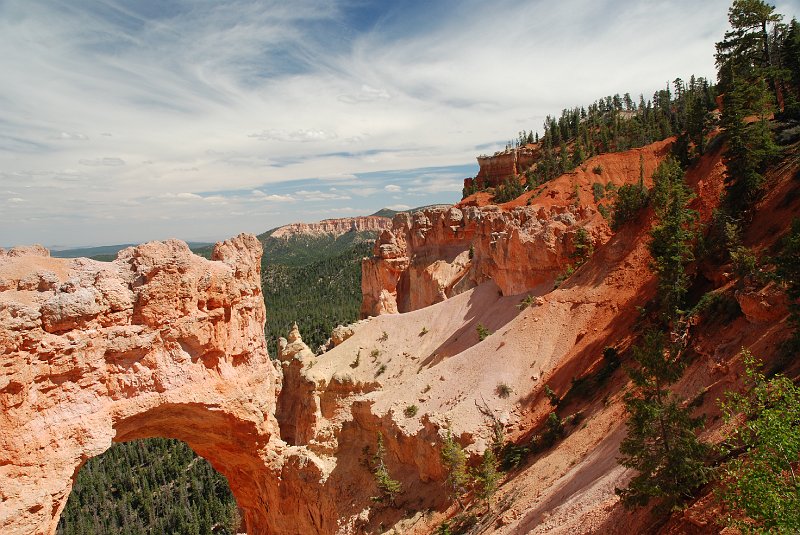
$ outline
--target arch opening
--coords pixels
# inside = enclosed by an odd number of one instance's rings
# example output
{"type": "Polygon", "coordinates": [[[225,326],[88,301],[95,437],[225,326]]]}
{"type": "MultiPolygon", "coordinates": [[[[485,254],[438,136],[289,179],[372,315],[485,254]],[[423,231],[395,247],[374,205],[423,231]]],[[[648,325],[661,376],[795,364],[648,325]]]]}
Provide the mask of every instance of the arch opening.
{"type": "Polygon", "coordinates": [[[117,443],[100,455],[89,459],[79,470],[69,497],[59,520],[57,535],[82,535],[116,533],[131,535],[145,535],[151,533],[171,533],[231,535],[240,532],[242,518],[226,478],[212,467],[210,463],[198,455],[184,442],[174,439],[150,438],[117,443]]]}

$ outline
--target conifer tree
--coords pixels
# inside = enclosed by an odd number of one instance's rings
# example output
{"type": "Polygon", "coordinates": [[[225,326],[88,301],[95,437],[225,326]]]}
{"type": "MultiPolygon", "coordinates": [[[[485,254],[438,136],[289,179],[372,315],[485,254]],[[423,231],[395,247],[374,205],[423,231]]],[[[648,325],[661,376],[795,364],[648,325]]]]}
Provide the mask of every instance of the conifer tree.
{"type": "Polygon", "coordinates": [[[695,432],[702,424],[701,419],[692,418],[689,411],[667,387],[679,379],[683,371],[683,365],[676,357],[675,352],[666,348],[663,332],[651,331],[646,334],[642,345],[633,348],[633,357],[639,367],[628,370],[636,389],[625,396],[625,403],[629,416],[627,435],[620,445],[620,463],[624,466],[639,471],[625,489],[615,489],[627,507],[646,505],[652,499],[659,500],[668,507],[680,500],[691,495],[692,490],[705,483],[709,475],[709,470],[703,462],[709,448],[697,438],[695,432]]]}
{"type": "Polygon", "coordinates": [[[376,501],[383,502],[387,501],[395,506],[395,500],[397,495],[402,492],[402,484],[398,481],[392,478],[385,463],[385,455],[386,453],[382,433],[378,433],[376,452],[373,458],[373,473],[380,495],[372,499],[376,501]]]}
{"type": "Polygon", "coordinates": [[[667,324],[674,320],[681,308],[689,283],[685,268],[686,264],[694,259],[692,243],[696,236],[696,212],[687,207],[693,196],[684,179],[684,174],[675,158],[667,158],[653,174],[654,184],[651,197],[658,222],[650,231],[651,239],[649,247],[653,260],[653,268],[658,278],[658,298],[663,317],[667,324]]]}

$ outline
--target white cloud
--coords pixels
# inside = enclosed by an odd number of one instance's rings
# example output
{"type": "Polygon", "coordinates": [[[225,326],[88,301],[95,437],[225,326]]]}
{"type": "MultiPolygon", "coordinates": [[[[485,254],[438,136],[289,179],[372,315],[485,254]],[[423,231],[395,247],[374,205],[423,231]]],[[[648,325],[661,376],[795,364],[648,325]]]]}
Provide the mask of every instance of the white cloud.
{"type": "Polygon", "coordinates": [[[349,104],[353,104],[378,101],[391,99],[389,92],[385,89],[374,88],[366,84],[363,84],[358,92],[349,94],[341,95],[337,98],[341,101],[349,104]]]}
{"type": "Polygon", "coordinates": [[[295,202],[295,198],[290,195],[267,194],[259,190],[253,190],[251,194],[253,198],[264,201],[275,202],[295,202]]]}
{"type": "Polygon", "coordinates": [[[126,165],[123,159],[116,157],[103,157],[105,158],[85,159],[80,159],[78,163],[85,166],[90,166],[94,167],[103,166],[113,167],[126,165]]]}
{"type": "Polygon", "coordinates": [[[84,141],[89,139],[87,135],[77,132],[67,132],[63,131],[58,134],[51,137],[51,139],[64,140],[75,140],[84,141]]]}
{"type": "Polygon", "coordinates": [[[403,211],[411,209],[411,206],[404,204],[396,204],[385,207],[391,210],[398,211],[403,211]]]}
{"type": "Polygon", "coordinates": [[[402,191],[402,189],[399,185],[389,184],[384,187],[385,190],[389,192],[398,192],[402,191]]]}
{"type": "Polygon", "coordinates": [[[318,190],[309,191],[305,190],[301,190],[294,193],[296,197],[303,201],[329,201],[348,200],[352,198],[350,196],[332,192],[325,192],[318,190]]]}
{"type": "Polygon", "coordinates": [[[303,129],[290,131],[284,130],[271,129],[257,133],[251,134],[247,137],[255,138],[264,141],[268,140],[290,142],[300,142],[327,141],[337,139],[336,133],[317,129],[303,129]]]}

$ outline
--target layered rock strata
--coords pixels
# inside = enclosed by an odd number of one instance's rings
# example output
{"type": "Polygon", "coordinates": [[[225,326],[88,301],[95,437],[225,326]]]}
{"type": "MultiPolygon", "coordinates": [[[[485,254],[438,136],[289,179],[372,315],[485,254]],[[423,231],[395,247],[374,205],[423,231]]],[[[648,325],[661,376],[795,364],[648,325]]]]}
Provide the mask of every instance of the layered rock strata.
{"type": "MultiPolygon", "coordinates": [[[[586,207],[550,207],[524,206],[508,211],[495,207],[480,208],[467,206],[431,209],[410,214],[397,214],[392,229],[382,232],[374,248],[374,256],[362,262],[362,317],[416,310],[451,297],[490,279],[494,280],[504,295],[515,295],[537,287],[552,289],[553,282],[571,261],[577,230],[586,224],[595,211],[586,207]]],[[[593,229],[592,241],[599,240],[602,229],[593,229]]]]}
{"type": "Polygon", "coordinates": [[[269,235],[274,238],[282,238],[287,239],[292,236],[297,235],[302,235],[319,236],[327,234],[339,236],[351,231],[358,232],[366,231],[379,232],[391,226],[391,219],[386,217],[378,216],[364,216],[360,217],[344,218],[323,220],[316,223],[294,223],[278,228],[269,235]]]}

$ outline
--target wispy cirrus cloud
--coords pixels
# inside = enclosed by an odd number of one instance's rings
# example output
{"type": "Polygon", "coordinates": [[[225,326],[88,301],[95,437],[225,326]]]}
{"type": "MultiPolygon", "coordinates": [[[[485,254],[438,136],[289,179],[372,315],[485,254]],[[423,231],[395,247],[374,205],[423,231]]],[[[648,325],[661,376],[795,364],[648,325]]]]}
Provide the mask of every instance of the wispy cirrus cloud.
{"type": "MultiPolygon", "coordinates": [[[[4,188],[18,192],[0,211],[0,242],[89,243],[136,241],[164,237],[219,238],[245,230],[259,232],[297,218],[355,210],[364,214],[388,204],[413,205],[457,201],[463,178],[476,172],[475,155],[499,148],[519,130],[539,127],[544,116],[607,94],[628,91],[648,95],[676,76],[713,75],[713,44],[725,31],[728,0],[620,3],[607,0],[460,2],[380,2],[376,0],[233,0],[223,3],[182,0],[87,0],[79,2],[8,0],[0,3],[0,71],[8,73],[0,87],[0,166],[4,188]]],[[[780,2],[777,9],[791,16],[798,2],[780,2]]]]}

